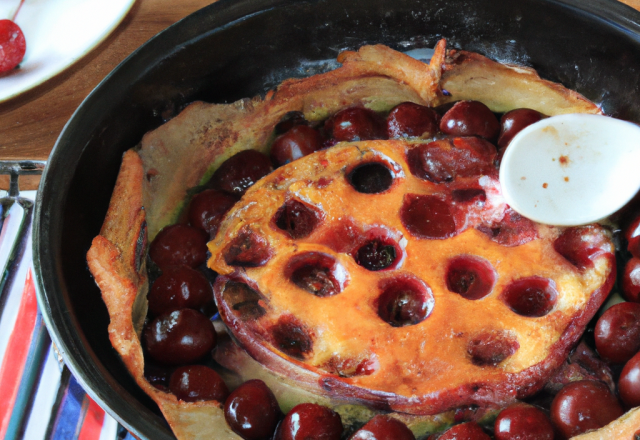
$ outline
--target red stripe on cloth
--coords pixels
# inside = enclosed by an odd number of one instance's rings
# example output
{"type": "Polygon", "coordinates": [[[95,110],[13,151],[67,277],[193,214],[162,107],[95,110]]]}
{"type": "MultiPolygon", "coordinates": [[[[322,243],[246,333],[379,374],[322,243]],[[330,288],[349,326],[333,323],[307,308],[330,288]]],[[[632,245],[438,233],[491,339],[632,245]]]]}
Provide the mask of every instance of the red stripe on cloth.
{"type": "Polygon", "coordinates": [[[99,440],[105,415],[104,411],[88,396],[87,397],[89,404],[87,411],[85,415],[81,429],[77,440],[99,440]]]}
{"type": "Polygon", "coordinates": [[[9,339],[0,371],[0,413],[0,438],[4,438],[8,427],[24,368],[30,345],[37,316],[37,305],[34,285],[30,268],[27,275],[19,309],[13,331],[9,339]]]}

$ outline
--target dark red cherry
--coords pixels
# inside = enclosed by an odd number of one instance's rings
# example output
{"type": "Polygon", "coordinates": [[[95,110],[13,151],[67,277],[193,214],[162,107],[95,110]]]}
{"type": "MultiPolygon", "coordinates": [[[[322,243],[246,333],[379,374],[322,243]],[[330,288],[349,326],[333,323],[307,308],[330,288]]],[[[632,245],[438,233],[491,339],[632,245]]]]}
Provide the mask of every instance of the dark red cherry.
{"type": "Polygon", "coordinates": [[[585,380],[573,382],[562,388],[553,400],[550,411],[551,422],[564,438],[569,438],[594,429],[599,429],[622,415],[623,410],[615,396],[611,392],[607,386],[600,382],[585,380]]]}
{"type": "Polygon", "coordinates": [[[278,429],[278,433],[277,440],[340,440],[343,431],[343,427],[340,415],[328,408],[324,406],[312,403],[303,403],[292,408],[282,421],[278,429]]]}
{"type": "Polygon", "coordinates": [[[181,224],[175,224],[164,228],[159,232],[151,244],[149,251],[150,258],[162,269],[169,266],[186,265],[192,267],[197,267],[206,261],[207,255],[207,248],[208,234],[201,230],[193,227],[181,224]]]}
{"type": "Polygon", "coordinates": [[[631,253],[634,258],[640,258],[640,214],[634,218],[630,225],[625,228],[624,233],[625,238],[627,241],[627,250],[631,253]]]}
{"type": "Polygon", "coordinates": [[[622,277],[622,293],[625,299],[632,302],[640,303],[640,259],[633,256],[625,265],[622,277]]]}
{"type": "Polygon", "coordinates": [[[211,401],[224,402],[229,393],[228,388],[220,376],[215,370],[203,365],[191,365],[177,368],[171,376],[169,387],[171,392],[179,399],[186,402],[205,401],[211,401]]]}
{"type": "Polygon", "coordinates": [[[323,214],[319,209],[297,200],[293,199],[288,199],[276,213],[274,217],[274,223],[279,229],[285,232],[293,239],[300,239],[309,236],[321,222],[323,218],[323,214]]]}
{"type": "Polygon", "coordinates": [[[270,331],[273,345],[282,352],[293,358],[303,360],[313,351],[313,334],[305,325],[294,316],[290,314],[286,314],[281,316],[275,324],[270,327],[270,331]]]}
{"type": "Polygon", "coordinates": [[[540,317],[546,315],[552,310],[556,303],[557,297],[557,292],[553,281],[543,277],[532,276],[534,277],[523,278],[513,281],[506,287],[502,295],[504,302],[516,313],[523,316],[532,317],[540,317]]]}
{"type": "Polygon", "coordinates": [[[516,134],[526,127],[546,117],[546,116],[539,112],[531,109],[523,108],[512,110],[503,115],[500,122],[500,134],[498,138],[497,144],[500,149],[506,148],[516,134]]]}
{"type": "Polygon", "coordinates": [[[597,227],[589,226],[585,227],[575,227],[567,228],[554,242],[554,249],[571,263],[579,269],[583,269],[593,267],[593,259],[602,253],[607,241],[602,234],[598,233],[597,227]]]}
{"type": "Polygon", "coordinates": [[[295,255],[288,265],[285,271],[285,275],[296,285],[302,289],[318,297],[325,297],[332,296],[341,292],[346,280],[346,274],[344,270],[331,255],[318,252],[309,252],[295,255]]]}
{"type": "Polygon", "coordinates": [[[596,348],[601,357],[610,362],[622,364],[626,362],[640,350],[640,303],[623,302],[615,305],[606,310],[596,323],[594,333],[596,348]]]}
{"type": "Polygon", "coordinates": [[[285,133],[290,130],[294,127],[300,125],[308,125],[308,120],[307,122],[303,113],[299,111],[291,111],[286,114],[282,119],[275,127],[275,134],[278,135],[285,133]]]}
{"type": "Polygon", "coordinates": [[[453,215],[450,210],[449,204],[437,196],[431,195],[423,195],[409,194],[405,196],[403,205],[400,212],[401,219],[403,224],[411,234],[420,238],[431,239],[443,239],[455,235],[456,231],[456,227],[453,215]]]}
{"type": "Polygon", "coordinates": [[[618,391],[621,399],[627,407],[633,407],[640,406],[640,353],[636,353],[625,365],[620,375],[618,383],[618,391]]]}
{"type": "Polygon", "coordinates": [[[225,419],[231,429],[245,440],[270,440],[275,430],[282,413],[273,393],[262,380],[255,379],[245,382],[233,391],[225,401],[224,410],[225,419]]]}
{"type": "Polygon", "coordinates": [[[500,412],[494,423],[494,435],[496,440],[554,440],[554,429],[548,416],[541,410],[533,406],[517,404],[507,408],[500,412]]]}
{"type": "Polygon", "coordinates": [[[248,227],[244,227],[238,234],[226,247],[223,252],[224,259],[227,264],[232,266],[253,267],[258,267],[264,265],[272,257],[272,251],[266,239],[261,235],[253,231],[248,227]]]}
{"type": "Polygon", "coordinates": [[[381,139],[386,139],[386,125],[384,119],[372,110],[360,107],[351,107],[340,111],[326,121],[324,127],[326,132],[333,138],[338,141],[357,141],[381,139]]]}
{"type": "MultiPolygon", "coordinates": [[[[468,422],[454,426],[442,434],[441,436],[437,437],[437,440],[492,440],[476,422],[468,422]]],[[[430,436],[428,440],[432,440],[430,436]]]]}
{"type": "Polygon", "coordinates": [[[438,131],[438,123],[439,115],[434,109],[410,102],[405,102],[398,105],[391,110],[387,117],[387,136],[392,139],[406,137],[427,137],[435,135],[438,131]]]}
{"type": "Polygon", "coordinates": [[[166,392],[169,392],[169,381],[174,367],[158,364],[149,359],[145,359],[144,366],[144,376],[147,381],[156,388],[166,392]]]}
{"type": "Polygon", "coordinates": [[[187,308],[198,310],[213,300],[213,292],[210,284],[206,277],[199,272],[187,266],[176,266],[165,269],[160,277],[156,279],[149,292],[147,297],[148,301],[149,310],[154,317],[164,313],[180,309],[187,308]]]}
{"type": "Polygon", "coordinates": [[[347,175],[347,179],[358,192],[366,194],[376,194],[381,193],[390,188],[393,183],[393,174],[386,165],[376,162],[362,164],[358,166],[347,175]]]}
{"type": "Polygon", "coordinates": [[[216,335],[211,321],[200,312],[190,309],[183,309],[161,315],[156,318],[143,329],[143,338],[147,352],[155,360],[161,363],[172,365],[188,364],[197,361],[202,358],[214,348],[216,343],[216,335]]]}
{"type": "Polygon", "coordinates": [[[481,366],[493,366],[497,365],[515,353],[519,348],[519,343],[514,335],[505,331],[484,331],[469,341],[467,347],[467,351],[470,356],[473,364],[481,366]]]}
{"type": "Polygon", "coordinates": [[[521,245],[537,238],[538,234],[536,224],[528,218],[522,216],[509,207],[508,207],[502,220],[498,223],[490,226],[482,225],[476,229],[488,235],[491,240],[505,246],[516,246],[521,245]]]}
{"type": "Polygon", "coordinates": [[[386,240],[378,239],[373,239],[361,246],[355,253],[355,262],[368,270],[375,271],[386,269],[395,263],[398,253],[396,249],[395,243],[386,240]]]}
{"type": "Polygon", "coordinates": [[[483,103],[476,101],[459,101],[444,114],[440,122],[440,131],[446,134],[457,136],[479,136],[489,140],[496,140],[500,129],[500,124],[491,110],[483,103]]]}
{"type": "Polygon", "coordinates": [[[377,301],[378,314],[382,320],[395,327],[399,327],[419,324],[427,318],[432,312],[434,305],[434,298],[430,289],[422,282],[416,279],[407,277],[397,277],[397,278],[386,280],[381,284],[382,292],[377,301]]]}
{"type": "Polygon", "coordinates": [[[415,436],[405,424],[398,420],[386,415],[376,415],[361,428],[354,433],[348,440],[415,440],[415,436]]]}
{"type": "Polygon", "coordinates": [[[238,196],[243,195],[247,189],[260,179],[273,171],[269,157],[255,150],[250,149],[239,152],[225,161],[214,173],[209,183],[210,187],[238,196]]]}
{"type": "Polygon", "coordinates": [[[446,272],[446,285],[449,290],[460,295],[469,300],[477,300],[482,298],[489,294],[493,288],[496,278],[496,274],[494,269],[488,261],[479,257],[467,255],[462,255],[454,258],[449,262],[446,272]]]}
{"type": "Polygon", "coordinates": [[[203,230],[213,236],[217,233],[218,228],[224,216],[234,205],[238,201],[237,197],[212,189],[207,189],[195,195],[190,202],[188,214],[189,222],[192,226],[203,230]]]}
{"type": "Polygon", "coordinates": [[[310,154],[322,148],[323,144],[323,139],[318,131],[306,125],[296,125],[285,133],[277,137],[271,147],[270,155],[273,162],[276,166],[280,166],[310,154]]]}

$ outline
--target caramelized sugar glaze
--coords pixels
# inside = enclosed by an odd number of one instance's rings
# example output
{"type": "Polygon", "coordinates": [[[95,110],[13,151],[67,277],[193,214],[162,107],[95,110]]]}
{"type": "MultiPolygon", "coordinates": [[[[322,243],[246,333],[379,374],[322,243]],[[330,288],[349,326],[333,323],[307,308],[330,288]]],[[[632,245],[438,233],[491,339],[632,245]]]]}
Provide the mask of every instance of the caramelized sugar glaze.
{"type": "MultiPolygon", "coordinates": [[[[511,212],[501,199],[493,160],[499,154],[465,137],[438,141],[435,150],[419,140],[373,141],[340,144],[282,167],[258,182],[235,204],[209,246],[212,255],[208,265],[219,273],[214,293],[232,340],[218,324],[218,345],[213,354],[216,361],[234,373],[224,377],[231,389],[246,379],[259,378],[270,383],[284,412],[301,401],[316,401],[336,409],[344,420],[360,425],[377,413],[390,411],[421,436],[450,424],[463,407],[498,408],[538,390],[563,361],[610,290],[615,270],[609,233],[598,226],[562,230],[533,224],[511,212]],[[478,160],[472,167],[454,167],[455,177],[425,171],[429,156],[441,160],[461,151],[474,152],[478,160]]],[[[581,112],[600,113],[598,107],[573,91],[539,78],[533,70],[499,64],[477,54],[460,51],[447,53],[441,40],[429,66],[383,46],[369,46],[339,55],[340,69],[306,79],[286,81],[265,97],[228,104],[193,103],[168,123],[145,135],[139,146],[126,152],[105,221],[86,258],[110,313],[109,338],[140,387],[157,403],[178,438],[239,438],[225,422],[221,402],[211,400],[188,402],[150,383],[144,372],[146,363],[140,339],[147,312],[148,273],[147,246],[165,226],[179,222],[195,188],[206,183],[222,163],[242,150],[270,151],[275,127],[289,111],[301,112],[306,120],[318,124],[345,108],[362,107],[385,113],[404,101],[432,107],[461,99],[483,101],[494,113],[528,107],[546,115],[581,112]]]]}

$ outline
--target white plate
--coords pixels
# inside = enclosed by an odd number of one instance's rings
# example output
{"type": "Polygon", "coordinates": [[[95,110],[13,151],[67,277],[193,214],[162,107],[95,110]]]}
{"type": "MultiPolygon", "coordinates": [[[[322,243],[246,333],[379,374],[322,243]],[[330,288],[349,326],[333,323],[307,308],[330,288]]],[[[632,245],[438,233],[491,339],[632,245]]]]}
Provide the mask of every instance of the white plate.
{"type": "MultiPolygon", "coordinates": [[[[42,83],[64,70],[89,52],[104,40],[117,26],[131,8],[135,0],[25,0],[15,20],[24,33],[27,45],[25,56],[19,68],[0,78],[0,102],[10,99],[42,83]]],[[[0,0],[0,19],[11,19],[21,0],[0,0]]]]}

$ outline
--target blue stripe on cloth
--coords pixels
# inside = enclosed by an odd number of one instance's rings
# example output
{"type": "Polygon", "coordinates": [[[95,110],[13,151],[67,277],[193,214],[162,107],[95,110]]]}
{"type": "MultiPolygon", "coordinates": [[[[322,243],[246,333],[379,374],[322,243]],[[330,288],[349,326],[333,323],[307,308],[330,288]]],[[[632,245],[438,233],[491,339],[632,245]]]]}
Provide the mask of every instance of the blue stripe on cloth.
{"type": "Polygon", "coordinates": [[[85,392],[73,376],[69,375],[68,385],[62,398],[54,423],[50,440],[76,440],[79,434],[89,402],[86,398],[85,392]]]}

